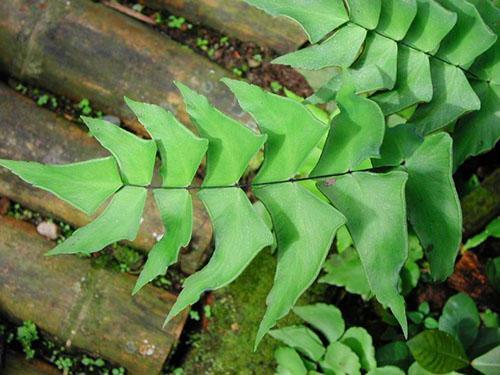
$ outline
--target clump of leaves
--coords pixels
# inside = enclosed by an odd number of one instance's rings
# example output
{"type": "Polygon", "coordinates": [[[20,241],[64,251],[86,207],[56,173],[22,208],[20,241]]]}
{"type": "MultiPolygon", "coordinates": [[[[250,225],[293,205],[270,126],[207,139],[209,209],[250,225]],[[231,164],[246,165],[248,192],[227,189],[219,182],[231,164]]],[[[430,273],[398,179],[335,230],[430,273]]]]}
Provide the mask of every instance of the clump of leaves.
{"type": "Polygon", "coordinates": [[[24,321],[22,325],[17,328],[16,335],[16,340],[20,343],[25,354],[27,359],[33,359],[35,355],[35,351],[32,346],[33,342],[39,339],[38,331],[36,325],[31,321],[24,321]]]}

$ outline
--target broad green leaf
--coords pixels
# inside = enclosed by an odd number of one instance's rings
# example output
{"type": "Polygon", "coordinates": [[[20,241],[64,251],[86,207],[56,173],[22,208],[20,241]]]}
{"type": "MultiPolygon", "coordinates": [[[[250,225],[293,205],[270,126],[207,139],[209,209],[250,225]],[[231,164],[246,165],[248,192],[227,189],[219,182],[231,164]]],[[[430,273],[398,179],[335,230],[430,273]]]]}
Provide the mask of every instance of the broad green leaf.
{"type": "Polygon", "coordinates": [[[370,30],[375,29],[378,24],[381,11],[381,0],[346,0],[349,9],[349,13],[351,21],[360,25],[370,30]]]}
{"type": "Polygon", "coordinates": [[[283,328],[270,331],[269,334],[274,338],[295,349],[304,354],[314,361],[318,361],[323,356],[325,349],[319,337],[311,330],[303,326],[288,326],[283,328]]]}
{"type": "Polygon", "coordinates": [[[357,355],[347,346],[339,342],[332,342],[327,348],[324,359],[319,363],[325,373],[340,374],[347,374],[352,375],[361,374],[360,369],[360,362],[357,355]]]}
{"type": "Polygon", "coordinates": [[[493,148],[500,138],[500,86],[494,84],[478,81],[473,81],[472,86],[481,101],[481,109],[462,118],[458,123],[452,135],[454,142],[453,148],[454,168],[458,168],[467,158],[483,153],[493,148]]]}
{"type": "Polygon", "coordinates": [[[438,133],[425,138],[423,143],[405,163],[406,169],[409,175],[406,187],[406,195],[408,210],[408,218],[421,242],[430,264],[431,276],[437,281],[443,281],[453,272],[454,264],[461,240],[462,228],[462,217],[460,204],[452,176],[452,141],[447,133],[438,133]]]}
{"type": "Polygon", "coordinates": [[[377,368],[368,372],[367,375],[405,375],[405,372],[400,369],[400,368],[393,366],[385,366],[383,367],[377,368]]]}
{"type": "Polygon", "coordinates": [[[187,307],[198,301],[202,292],[218,289],[230,283],[240,275],[258,253],[265,247],[273,244],[273,236],[262,219],[258,216],[243,190],[236,188],[220,188],[218,189],[204,189],[198,193],[206,208],[213,224],[215,235],[215,250],[208,264],[202,269],[185,280],[182,290],[167,317],[166,323],[187,307]]]}
{"type": "Polygon", "coordinates": [[[471,87],[464,73],[461,69],[447,63],[442,62],[436,59],[431,59],[431,73],[433,84],[433,98],[429,103],[420,105],[411,118],[411,122],[415,124],[420,134],[427,134],[440,129],[450,124],[466,113],[480,109],[481,103],[475,92],[471,87]]]}
{"type": "Polygon", "coordinates": [[[404,46],[399,46],[398,49],[397,75],[396,84],[393,90],[376,94],[370,98],[378,103],[385,115],[393,114],[418,103],[429,102],[432,98],[433,94],[433,90],[429,60],[429,58],[426,54],[404,46]]]}
{"type": "Polygon", "coordinates": [[[235,95],[243,109],[254,117],[262,133],[267,135],[268,139],[265,148],[265,158],[262,166],[253,182],[258,183],[283,180],[289,179],[297,174],[301,166],[314,148],[320,141],[327,130],[327,125],[316,118],[303,104],[290,99],[266,92],[257,86],[234,80],[225,79],[223,80],[235,95]]]}
{"type": "Polygon", "coordinates": [[[415,127],[411,124],[402,124],[391,128],[387,128],[385,132],[384,140],[380,149],[380,159],[372,159],[372,162],[375,167],[386,166],[398,166],[407,158],[412,155],[423,141],[423,138],[417,134],[415,127]]]}
{"type": "Polygon", "coordinates": [[[276,350],[274,355],[278,366],[277,371],[277,375],[307,375],[307,370],[301,358],[297,352],[293,349],[288,347],[281,347],[276,350]]]}
{"type": "MultiPolygon", "coordinates": [[[[435,375],[435,373],[427,371],[418,364],[418,362],[414,362],[410,367],[408,370],[408,375],[435,375]]],[[[447,372],[443,374],[445,375],[461,375],[453,370],[452,372],[447,372]]]]}
{"type": "Polygon", "coordinates": [[[156,105],[138,102],[125,98],[126,103],[132,110],[149,133],[156,142],[162,159],[162,165],[160,169],[160,174],[163,180],[163,186],[176,187],[188,186],[191,182],[207,150],[208,145],[208,141],[197,137],[178,121],[172,113],[156,105]]]}
{"type": "Polygon", "coordinates": [[[399,274],[408,256],[408,238],[406,224],[406,210],[404,192],[407,176],[405,172],[394,171],[383,174],[377,174],[365,172],[357,172],[347,175],[336,177],[334,183],[322,182],[317,185],[330,200],[336,208],[346,216],[348,228],[360,257],[371,289],[380,303],[390,308],[401,326],[405,335],[407,334],[407,327],[404,298],[398,293],[399,274]]]}
{"type": "Polygon", "coordinates": [[[0,165],[8,169],[25,181],[36,187],[43,189],[55,195],[59,198],[84,212],[88,215],[92,215],[102,204],[106,200],[122,186],[122,182],[117,165],[113,157],[104,158],[64,165],[49,165],[32,162],[6,160],[0,159],[0,165]]]}
{"type": "Polygon", "coordinates": [[[495,42],[497,38],[496,34],[486,25],[475,6],[466,0],[438,0],[443,6],[457,14],[457,22],[449,34],[445,37],[440,46],[437,56],[455,65],[458,65],[466,69],[470,67],[476,58],[490,48],[495,42]]]}
{"type": "MultiPolygon", "coordinates": [[[[480,56],[476,60],[469,70],[482,79],[495,84],[500,84],[500,39],[498,38],[493,46],[480,56]]],[[[483,19],[490,28],[498,36],[500,33],[500,9],[490,1],[478,0],[467,0],[474,4],[483,19]]]]}
{"type": "Polygon", "coordinates": [[[329,305],[322,303],[318,303],[313,305],[297,306],[293,309],[293,312],[306,322],[323,333],[329,342],[332,343],[340,338],[344,332],[345,326],[341,311],[333,305],[329,305]]]}
{"type": "Polygon", "coordinates": [[[479,332],[475,341],[468,350],[468,354],[471,358],[475,358],[489,351],[499,345],[500,345],[500,329],[497,325],[497,327],[483,327],[479,329],[479,332]]]}
{"type": "Polygon", "coordinates": [[[180,83],[176,83],[183,96],[186,106],[189,115],[199,131],[201,136],[209,140],[207,158],[206,175],[202,186],[232,185],[238,181],[246,169],[249,162],[262,146],[266,140],[266,135],[257,134],[242,124],[226,115],[210,104],[206,97],[197,93],[188,87],[180,83]]]}
{"type": "Polygon", "coordinates": [[[258,330],[256,345],[274,324],[287,314],[302,293],[314,282],[320,271],[338,228],[345,223],[345,218],[336,210],[328,204],[322,201],[300,185],[295,183],[284,183],[254,188],[254,193],[264,204],[270,213],[272,218],[278,245],[278,262],[273,287],[266,300],[267,310],[258,330]]]}
{"type": "Polygon", "coordinates": [[[479,357],[474,359],[471,364],[475,369],[486,375],[498,375],[500,372],[500,345],[485,354],[479,357]]]}
{"type": "Polygon", "coordinates": [[[47,255],[71,254],[79,253],[89,254],[100,250],[109,245],[122,240],[127,240],[131,241],[136,238],[139,228],[147,194],[147,189],[140,187],[125,186],[115,194],[110,203],[99,217],[87,225],[78,229],[65,241],[48,252],[47,255]]]}
{"type": "Polygon", "coordinates": [[[457,14],[446,9],[434,0],[417,0],[417,14],[404,40],[408,44],[423,52],[430,52],[436,50],[445,36],[452,30],[457,21],[457,14]]]}
{"type": "Polygon", "coordinates": [[[476,306],[471,297],[463,293],[459,293],[449,298],[445,305],[441,316],[439,319],[439,330],[446,332],[453,336],[460,341],[465,349],[466,349],[473,343],[477,336],[480,323],[480,317],[476,306]]]}
{"type": "Polygon", "coordinates": [[[345,252],[343,251],[349,248],[349,247],[353,245],[352,239],[346,226],[343,226],[338,230],[336,238],[336,243],[337,251],[340,253],[345,252]]]}
{"type": "Polygon", "coordinates": [[[142,287],[160,275],[165,274],[168,267],[177,261],[181,247],[186,247],[189,243],[191,238],[193,221],[193,209],[191,196],[188,190],[184,189],[154,189],[154,195],[166,232],[161,239],[151,250],[148,254],[148,258],[134,288],[133,294],[137,293],[142,287]]]}
{"type": "Polygon", "coordinates": [[[112,123],[99,119],[82,116],[82,119],[89,129],[91,134],[100,142],[103,147],[110,151],[118,164],[124,183],[133,185],[146,186],[150,184],[152,179],[157,150],[156,143],[150,140],[144,140],[112,123]]]}
{"type": "Polygon", "coordinates": [[[335,66],[347,68],[356,60],[365,40],[367,30],[354,24],[348,24],[337,30],[330,38],[320,44],[316,44],[300,50],[279,57],[272,62],[276,64],[288,65],[297,68],[312,70],[318,70],[326,67],[335,66]]]}
{"type": "Polygon", "coordinates": [[[403,39],[410,27],[417,13],[417,0],[383,0],[382,5],[380,19],[377,27],[377,31],[395,40],[399,40],[403,39]]]}
{"type": "Polygon", "coordinates": [[[316,43],[331,31],[350,20],[342,0],[317,0],[313,1],[305,0],[244,0],[249,4],[261,9],[274,16],[286,16],[296,21],[302,26],[312,44],[316,43]]]}
{"type": "Polygon", "coordinates": [[[411,352],[418,364],[428,371],[435,373],[445,373],[457,370],[469,365],[469,361],[460,343],[452,336],[445,332],[434,330],[427,330],[422,332],[407,342],[411,352]]]}
{"type": "Polygon", "coordinates": [[[353,169],[368,158],[379,157],[379,150],[383,140],[385,129],[385,120],[381,111],[377,104],[370,100],[357,95],[352,84],[346,83],[337,94],[337,104],[340,109],[340,114],[333,119],[330,131],[320,159],[310,175],[317,176],[346,172],[353,169]]]}
{"type": "Polygon", "coordinates": [[[375,369],[377,365],[375,357],[375,350],[373,344],[372,339],[370,335],[364,328],[360,327],[352,327],[347,330],[339,342],[347,346],[359,357],[361,366],[364,370],[369,371],[375,369]]]}
{"type": "Polygon", "coordinates": [[[397,366],[401,368],[407,368],[412,360],[411,354],[408,347],[404,341],[394,341],[378,348],[377,347],[376,355],[376,359],[378,366],[397,366]]]}
{"type": "Polygon", "coordinates": [[[325,263],[325,269],[327,273],[319,280],[320,282],[345,288],[348,292],[361,295],[367,301],[372,295],[365,272],[358,254],[354,248],[350,247],[341,253],[331,256],[325,263]]]}
{"type": "Polygon", "coordinates": [[[353,80],[355,84],[357,93],[371,92],[384,89],[391,90],[395,85],[397,73],[397,69],[398,47],[396,42],[372,31],[366,38],[365,49],[360,57],[352,66],[350,70],[353,80]]]}

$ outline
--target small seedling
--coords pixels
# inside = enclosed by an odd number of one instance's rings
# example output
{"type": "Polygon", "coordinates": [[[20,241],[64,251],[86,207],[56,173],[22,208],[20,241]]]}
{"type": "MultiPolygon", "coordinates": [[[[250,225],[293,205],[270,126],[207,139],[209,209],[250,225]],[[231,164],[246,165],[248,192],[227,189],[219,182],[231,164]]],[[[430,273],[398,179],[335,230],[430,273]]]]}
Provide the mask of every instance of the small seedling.
{"type": "Polygon", "coordinates": [[[170,28],[177,29],[181,29],[186,22],[186,19],[183,17],[178,17],[174,15],[170,15],[168,19],[168,21],[167,26],[170,28]]]}
{"type": "Polygon", "coordinates": [[[33,342],[39,339],[39,337],[36,325],[31,321],[25,321],[22,326],[17,328],[16,340],[20,343],[22,347],[27,359],[32,359],[35,355],[35,351],[32,347],[33,342]]]}
{"type": "Polygon", "coordinates": [[[85,98],[79,102],[77,106],[81,111],[82,114],[85,115],[90,115],[92,112],[92,108],[89,99],[85,98]]]}

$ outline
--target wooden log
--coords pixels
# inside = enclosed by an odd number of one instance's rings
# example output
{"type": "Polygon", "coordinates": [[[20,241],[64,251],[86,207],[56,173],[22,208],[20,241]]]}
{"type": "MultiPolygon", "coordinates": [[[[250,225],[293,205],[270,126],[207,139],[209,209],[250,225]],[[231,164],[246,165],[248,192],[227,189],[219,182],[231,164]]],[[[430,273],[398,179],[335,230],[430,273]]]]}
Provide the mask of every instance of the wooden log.
{"type": "Polygon", "coordinates": [[[268,47],[282,54],[296,50],[307,41],[307,36],[299,25],[290,19],[283,17],[273,17],[241,0],[141,0],[143,4],[155,9],[165,9],[174,14],[183,16],[193,22],[206,25],[243,41],[254,42],[262,46],[268,47]]]}
{"type": "Polygon", "coordinates": [[[463,228],[464,238],[467,238],[483,229],[491,220],[500,214],[500,168],[497,169],[483,181],[481,185],[470,193],[461,199],[461,203],[463,214],[463,228]]]}
{"type": "Polygon", "coordinates": [[[49,364],[39,360],[26,360],[24,356],[18,353],[8,351],[6,357],[5,369],[0,368],[0,372],[4,375],[59,375],[62,373],[54,367],[49,364]]]}
{"type": "Polygon", "coordinates": [[[10,218],[0,217],[0,310],[12,320],[32,320],[43,332],[57,337],[71,347],[90,352],[123,366],[133,374],[159,374],[172,347],[180,336],[187,314],[182,314],[162,330],[163,320],[177,297],[161,289],[147,286],[133,298],[130,292],[136,280],[132,276],[103,269],[92,268],[89,261],[73,256],[45,257],[44,253],[54,245],[39,236],[32,225],[10,218]]]}
{"type": "Polygon", "coordinates": [[[144,130],[123,101],[123,96],[160,105],[175,112],[183,122],[188,123],[188,118],[179,92],[174,85],[174,81],[180,81],[209,97],[214,104],[231,115],[248,122],[250,117],[244,113],[226,87],[218,80],[228,74],[225,70],[189,49],[182,46],[140,22],[100,4],[85,0],[2,0],[0,7],[0,69],[17,78],[45,88],[53,92],[77,100],[88,98],[95,107],[106,113],[117,115],[131,128],[142,134],[144,130]]]}
{"type": "MultiPolygon", "coordinates": [[[[19,160],[29,160],[47,163],[60,164],[92,159],[109,153],[103,148],[80,127],[47,110],[37,107],[35,103],[0,83],[0,154],[0,158],[19,160]]],[[[32,209],[57,218],[77,227],[87,224],[91,218],[49,193],[31,186],[5,169],[0,167],[0,194],[8,197],[32,209]]],[[[181,257],[181,268],[187,272],[193,272],[203,260],[203,254],[210,244],[212,231],[209,219],[200,200],[193,196],[195,208],[194,236],[190,247],[191,251],[185,252],[181,257]]],[[[158,211],[150,194],[144,214],[144,220],[137,238],[132,245],[143,250],[149,250],[164,231],[158,211]]]]}

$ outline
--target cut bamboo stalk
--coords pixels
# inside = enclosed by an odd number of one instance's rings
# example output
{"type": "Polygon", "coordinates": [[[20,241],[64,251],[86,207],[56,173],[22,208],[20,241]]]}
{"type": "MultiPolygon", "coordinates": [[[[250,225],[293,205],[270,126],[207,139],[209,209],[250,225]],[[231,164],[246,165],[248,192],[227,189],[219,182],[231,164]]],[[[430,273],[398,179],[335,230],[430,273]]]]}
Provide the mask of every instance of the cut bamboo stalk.
{"type": "MultiPolygon", "coordinates": [[[[35,103],[0,83],[0,154],[0,158],[34,161],[45,163],[60,164],[92,159],[109,153],[93,138],[81,128],[50,111],[37,107],[35,103]]],[[[91,218],[49,193],[33,187],[3,168],[0,168],[0,194],[36,211],[52,216],[77,227],[87,224],[91,218]]],[[[200,265],[203,260],[203,254],[210,244],[212,231],[209,219],[199,199],[194,195],[194,233],[190,251],[181,256],[181,268],[186,272],[194,272],[200,265]]],[[[150,194],[143,217],[145,218],[137,238],[132,245],[146,251],[150,249],[164,231],[158,211],[150,194]]]]}
{"type": "Polygon", "coordinates": [[[18,353],[8,351],[6,357],[5,369],[0,368],[0,372],[4,375],[59,375],[62,373],[54,367],[42,361],[38,360],[29,360],[25,359],[25,357],[18,353]]]}
{"type": "Polygon", "coordinates": [[[203,24],[244,41],[257,43],[262,46],[268,47],[282,54],[296,50],[307,41],[307,36],[298,24],[290,19],[283,17],[274,17],[246,3],[242,0],[141,0],[143,4],[155,9],[165,9],[174,14],[182,16],[198,24],[203,24]]]}
{"type": "Polygon", "coordinates": [[[238,119],[249,122],[249,116],[244,113],[226,87],[218,80],[228,74],[225,70],[189,49],[184,47],[140,22],[100,4],[85,0],[52,0],[48,1],[16,0],[2,0],[0,7],[0,69],[19,79],[45,88],[55,93],[77,100],[88,98],[95,107],[106,113],[116,115],[138,133],[144,134],[144,130],[122,100],[124,95],[137,100],[158,104],[176,113],[185,124],[189,122],[179,91],[174,87],[174,81],[180,81],[207,96],[215,105],[238,119]]]}
{"type": "Polygon", "coordinates": [[[58,338],[68,346],[93,353],[123,366],[133,374],[158,374],[173,346],[181,334],[187,313],[181,315],[162,329],[165,316],[175,301],[175,296],[161,289],[149,286],[133,297],[129,294],[136,280],[132,276],[103,269],[92,268],[88,260],[72,256],[47,257],[43,255],[55,244],[38,235],[32,225],[12,218],[0,217],[0,302],[0,310],[12,320],[31,320],[44,332],[58,338]]]}

